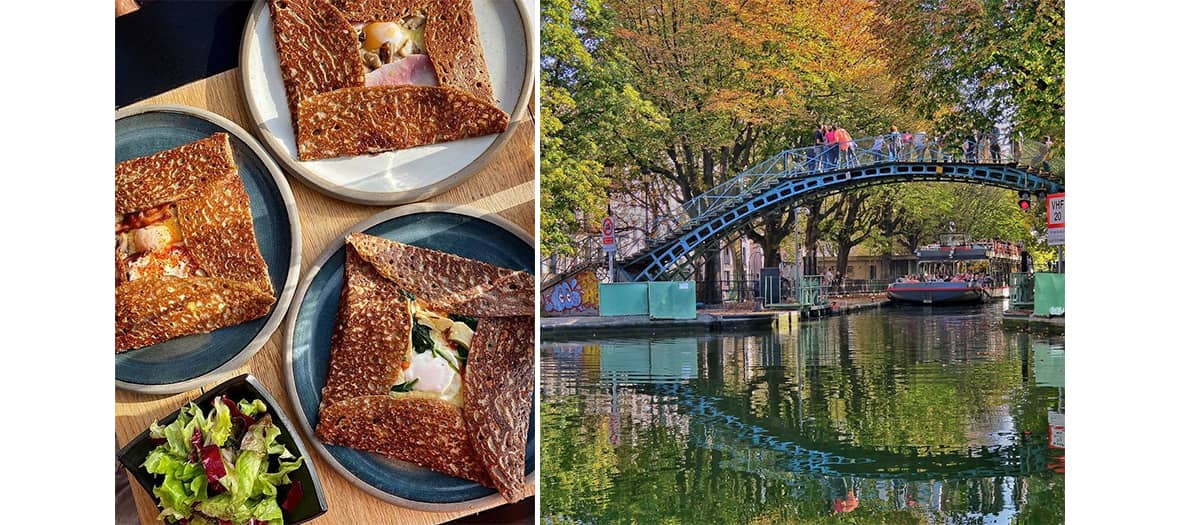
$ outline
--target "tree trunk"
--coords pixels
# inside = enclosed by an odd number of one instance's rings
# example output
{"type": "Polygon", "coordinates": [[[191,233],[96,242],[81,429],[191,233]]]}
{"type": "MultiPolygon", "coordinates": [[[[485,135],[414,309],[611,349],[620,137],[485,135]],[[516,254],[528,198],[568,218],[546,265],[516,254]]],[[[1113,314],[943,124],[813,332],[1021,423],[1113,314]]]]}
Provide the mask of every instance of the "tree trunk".
{"type": "Polygon", "coordinates": [[[837,252],[836,269],[843,278],[846,278],[846,273],[850,252],[853,247],[850,243],[844,242],[839,242],[837,248],[837,252]]]}
{"type": "Polygon", "coordinates": [[[702,297],[702,302],[709,305],[715,305],[721,303],[721,296],[719,288],[718,276],[720,268],[720,263],[719,250],[715,248],[705,248],[705,264],[704,287],[704,293],[702,297]]]}
{"type": "Polygon", "coordinates": [[[840,227],[835,236],[837,247],[836,270],[842,278],[846,277],[849,257],[852,248],[867,238],[869,231],[865,220],[861,216],[864,204],[868,196],[866,192],[855,192],[841,194],[841,208],[843,208],[843,215],[840,227]]]}
{"type": "Polygon", "coordinates": [[[745,299],[746,285],[746,263],[743,251],[743,238],[739,237],[736,241],[730,245],[731,259],[733,262],[733,274],[730,276],[733,282],[729,283],[731,289],[737,291],[739,300],[745,299]]]}

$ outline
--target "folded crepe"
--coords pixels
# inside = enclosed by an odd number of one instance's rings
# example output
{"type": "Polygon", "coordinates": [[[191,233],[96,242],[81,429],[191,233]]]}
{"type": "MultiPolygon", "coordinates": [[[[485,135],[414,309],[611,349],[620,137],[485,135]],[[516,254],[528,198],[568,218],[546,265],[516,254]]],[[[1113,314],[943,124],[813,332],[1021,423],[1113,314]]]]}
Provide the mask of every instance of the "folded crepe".
{"type": "Polygon", "coordinates": [[[276,45],[300,161],[380,152],[504,132],[510,117],[496,105],[470,0],[269,0],[276,45]]]}
{"type": "Polygon", "coordinates": [[[448,254],[357,233],[347,237],[344,283],[334,329],[327,381],[323,389],[316,434],[323,442],[379,453],[498,489],[509,502],[523,498],[526,446],[533,389],[533,276],[448,254]]]}
{"type": "Polygon", "coordinates": [[[276,298],[254,235],[249,199],[238,173],[227,134],[217,132],[210,137],[155,154],[117,163],[115,177],[116,353],[139,348],[183,336],[239,324],[266,315],[276,298]]]}

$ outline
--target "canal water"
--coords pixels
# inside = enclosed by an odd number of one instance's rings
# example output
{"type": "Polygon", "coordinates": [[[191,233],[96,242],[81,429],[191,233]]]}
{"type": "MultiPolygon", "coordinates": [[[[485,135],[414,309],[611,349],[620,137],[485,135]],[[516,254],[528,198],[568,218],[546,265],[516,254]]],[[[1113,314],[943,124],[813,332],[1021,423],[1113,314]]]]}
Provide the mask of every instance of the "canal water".
{"type": "Polygon", "coordinates": [[[1064,413],[1064,338],[1005,332],[1000,329],[1001,304],[951,308],[897,307],[810,322],[791,328],[694,336],[627,337],[543,342],[541,353],[542,403],[541,523],[613,524],[618,523],[940,523],[969,524],[1010,523],[1051,524],[1064,522],[1064,449],[1050,446],[1049,413],[1064,413]]]}

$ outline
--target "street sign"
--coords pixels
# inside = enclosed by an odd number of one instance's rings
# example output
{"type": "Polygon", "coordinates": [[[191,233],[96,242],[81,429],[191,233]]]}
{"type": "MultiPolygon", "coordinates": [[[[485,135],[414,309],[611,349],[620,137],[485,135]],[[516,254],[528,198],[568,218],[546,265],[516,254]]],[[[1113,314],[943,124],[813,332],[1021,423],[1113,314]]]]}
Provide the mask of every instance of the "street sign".
{"type": "Polygon", "coordinates": [[[603,250],[606,252],[611,253],[615,252],[617,247],[616,245],[615,230],[613,220],[610,216],[604,218],[602,225],[602,240],[603,250]]]}
{"type": "Polygon", "coordinates": [[[1046,198],[1047,220],[1047,243],[1051,246],[1057,246],[1064,245],[1065,233],[1064,206],[1065,193],[1050,194],[1046,198]]]}

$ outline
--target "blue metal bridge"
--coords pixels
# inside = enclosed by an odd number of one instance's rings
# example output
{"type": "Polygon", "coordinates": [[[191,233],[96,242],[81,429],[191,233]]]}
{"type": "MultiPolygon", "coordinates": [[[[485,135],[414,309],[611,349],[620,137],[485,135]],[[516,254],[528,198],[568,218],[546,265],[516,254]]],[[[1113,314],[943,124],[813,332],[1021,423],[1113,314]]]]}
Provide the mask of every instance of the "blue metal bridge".
{"type": "MultiPolygon", "coordinates": [[[[620,279],[632,281],[651,281],[683,276],[692,266],[694,252],[705,244],[725,239],[757,217],[812,198],[882,184],[923,181],[976,183],[1037,194],[1063,191],[1064,162],[1056,148],[1039,142],[998,137],[982,141],[974,148],[966,151],[916,139],[906,146],[885,135],[825,146],[811,146],[782,151],[688,201],[658,221],[657,233],[640,246],[620,250],[618,261],[620,279]]],[[[588,246],[576,258],[550,272],[558,278],[599,265],[598,250],[588,246]]],[[[597,239],[587,239],[588,245],[597,239]]]]}

